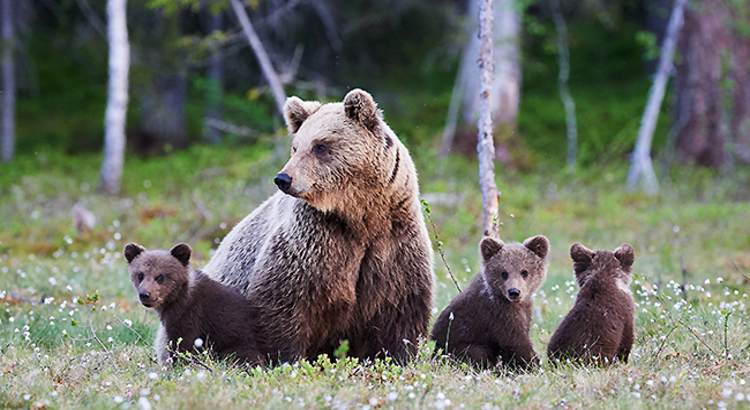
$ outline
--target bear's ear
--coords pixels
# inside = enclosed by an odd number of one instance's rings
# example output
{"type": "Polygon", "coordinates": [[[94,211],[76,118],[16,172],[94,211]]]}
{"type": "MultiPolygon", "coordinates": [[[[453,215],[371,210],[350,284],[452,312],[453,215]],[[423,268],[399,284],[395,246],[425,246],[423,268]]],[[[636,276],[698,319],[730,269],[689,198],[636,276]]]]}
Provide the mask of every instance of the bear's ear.
{"type": "Polygon", "coordinates": [[[624,271],[629,273],[634,262],[634,250],[632,246],[626,243],[615,249],[614,253],[615,257],[621,264],[624,271]]]}
{"type": "Polygon", "coordinates": [[[305,120],[322,106],[318,101],[304,101],[295,96],[287,98],[284,107],[284,116],[289,134],[293,134],[297,132],[305,120]]]}
{"type": "Polygon", "coordinates": [[[344,108],[346,117],[355,122],[359,123],[364,127],[374,133],[379,125],[379,113],[375,102],[370,94],[360,89],[355,89],[346,94],[344,101],[344,108]]]}
{"type": "Polygon", "coordinates": [[[492,237],[484,237],[480,243],[480,251],[483,261],[483,262],[487,262],[490,258],[498,253],[505,245],[503,241],[499,239],[492,237]]]}
{"type": "Polygon", "coordinates": [[[135,257],[146,250],[145,248],[137,244],[133,243],[128,243],[124,248],[123,253],[128,263],[131,263],[135,257]]]}
{"type": "Polygon", "coordinates": [[[543,259],[547,256],[550,247],[548,239],[542,235],[538,235],[527,239],[524,241],[524,245],[536,255],[543,259]]]}
{"type": "Polygon", "coordinates": [[[584,282],[579,277],[579,275],[587,270],[591,263],[592,259],[594,255],[594,252],[586,247],[579,243],[575,243],[571,246],[570,253],[571,258],[574,262],[574,268],[575,274],[580,286],[582,286],[584,282]]]}
{"type": "Polygon", "coordinates": [[[191,253],[191,249],[189,245],[184,243],[179,244],[174,246],[170,251],[171,255],[177,259],[184,266],[188,266],[191,253]]]}

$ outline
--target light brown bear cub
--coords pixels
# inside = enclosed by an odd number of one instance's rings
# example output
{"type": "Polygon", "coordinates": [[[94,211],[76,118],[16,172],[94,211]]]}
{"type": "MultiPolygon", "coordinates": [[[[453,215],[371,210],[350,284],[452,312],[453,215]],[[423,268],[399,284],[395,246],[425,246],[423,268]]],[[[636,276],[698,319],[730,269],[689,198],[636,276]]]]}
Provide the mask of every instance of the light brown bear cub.
{"type": "Polygon", "coordinates": [[[606,366],[617,360],[627,362],[634,338],[634,326],[635,304],[629,287],[631,280],[631,269],[634,262],[634,249],[628,244],[623,244],[612,252],[604,250],[593,251],[576,242],[571,248],[570,255],[574,262],[575,277],[580,289],[574,306],[554,333],[548,345],[548,357],[552,364],[568,359],[588,363],[594,361],[606,366]]]}
{"type": "Polygon", "coordinates": [[[125,246],[123,253],[129,264],[128,268],[132,282],[138,292],[141,303],[146,307],[155,309],[162,323],[155,344],[156,355],[161,363],[175,357],[175,353],[200,351],[204,348],[210,348],[220,358],[231,358],[235,363],[262,364],[264,359],[258,339],[260,332],[256,324],[257,313],[255,307],[240,293],[209,278],[204,274],[189,267],[191,248],[185,243],[177,245],[170,250],[148,250],[134,243],[125,246]]]}
{"type": "Polygon", "coordinates": [[[523,243],[504,243],[499,239],[487,237],[481,241],[480,248],[484,269],[473,281],[470,286],[453,300],[436,321],[431,337],[436,341],[436,348],[481,368],[493,367],[500,362],[511,367],[527,368],[539,362],[529,336],[533,307],[533,296],[546,278],[546,259],[549,249],[549,243],[546,237],[540,235],[528,239],[523,243]]]}

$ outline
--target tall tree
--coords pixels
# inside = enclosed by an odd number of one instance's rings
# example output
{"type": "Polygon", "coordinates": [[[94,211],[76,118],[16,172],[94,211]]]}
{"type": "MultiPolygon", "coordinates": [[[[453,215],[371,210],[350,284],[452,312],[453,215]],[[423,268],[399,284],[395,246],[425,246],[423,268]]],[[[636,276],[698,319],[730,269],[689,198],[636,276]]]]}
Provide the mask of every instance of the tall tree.
{"type": "Polygon", "coordinates": [[[14,56],[16,35],[15,31],[14,16],[14,0],[2,0],[0,13],[2,13],[2,87],[3,91],[2,104],[2,154],[1,158],[4,163],[13,159],[15,152],[15,116],[16,92],[15,61],[14,56]]]}
{"type": "Polygon", "coordinates": [[[109,72],[108,99],[105,114],[105,133],[104,156],[100,174],[100,190],[107,193],[114,194],[119,193],[123,166],[126,137],[125,132],[126,115],[128,100],[128,76],[130,61],[130,49],[128,39],[126,12],[127,0],[107,0],[107,17],[108,21],[107,30],[109,46],[109,72]]]}
{"type": "MultiPolygon", "coordinates": [[[[204,137],[209,143],[216,144],[221,141],[221,134],[220,130],[211,124],[221,120],[222,114],[221,102],[223,91],[223,57],[221,46],[216,42],[210,46],[210,53],[207,77],[206,98],[207,105],[205,114],[204,125],[204,137]]],[[[223,12],[211,13],[209,10],[208,32],[211,34],[223,30],[223,12]]]]}
{"type": "Polygon", "coordinates": [[[479,4],[479,37],[480,41],[478,66],[480,70],[479,81],[479,98],[480,104],[479,108],[480,116],[478,124],[478,142],[477,146],[479,161],[479,180],[483,201],[483,212],[484,232],[485,236],[497,236],[497,226],[496,219],[499,213],[498,198],[498,190],[495,182],[494,163],[495,152],[493,135],[492,100],[494,72],[493,39],[492,35],[493,23],[493,13],[492,0],[477,0],[479,4]]]}
{"type": "Polygon", "coordinates": [[[644,111],[634,152],[632,158],[632,164],[628,174],[627,184],[628,190],[635,190],[640,181],[644,181],[644,191],[650,195],[655,194],[658,190],[658,182],[654,172],[650,154],[653,137],[661,105],[665,93],[668,78],[673,66],[672,60],[683,19],[683,9],[687,0],[676,0],[668,25],[662,48],[657,70],[646,107],[644,111]]]}
{"type": "Polygon", "coordinates": [[[563,103],[566,115],[566,125],[568,141],[568,146],[566,159],[568,170],[575,171],[576,166],[578,141],[577,140],[577,129],[575,109],[575,103],[571,96],[569,89],[568,82],[570,70],[569,53],[567,27],[560,6],[559,0],[551,0],[551,6],[553,18],[557,33],[557,47],[558,51],[557,56],[559,68],[558,81],[559,94],[563,103]]]}
{"type": "MultiPolygon", "coordinates": [[[[509,134],[515,132],[520,99],[521,74],[520,61],[521,11],[516,0],[493,0],[493,28],[494,79],[492,85],[492,113],[493,123],[499,131],[509,134]]],[[[474,123],[480,115],[480,76],[477,58],[480,47],[480,39],[476,29],[477,25],[475,18],[479,15],[477,2],[473,0],[469,2],[468,12],[471,17],[470,34],[462,58],[453,91],[453,95],[441,146],[441,155],[446,157],[452,144],[458,118],[459,105],[463,103],[462,121],[466,124],[474,123]]]]}
{"type": "Polygon", "coordinates": [[[701,166],[722,167],[727,159],[725,148],[730,139],[727,113],[722,106],[723,94],[721,83],[726,73],[725,68],[731,55],[732,36],[728,26],[734,19],[722,0],[706,0],[696,4],[692,3],[685,9],[683,33],[678,42],[677,50],[682,59],[676,65],[675,95],[673,112],[678,128],[675,143],[677,154],[681,160],[693,162],[701,166]]]}

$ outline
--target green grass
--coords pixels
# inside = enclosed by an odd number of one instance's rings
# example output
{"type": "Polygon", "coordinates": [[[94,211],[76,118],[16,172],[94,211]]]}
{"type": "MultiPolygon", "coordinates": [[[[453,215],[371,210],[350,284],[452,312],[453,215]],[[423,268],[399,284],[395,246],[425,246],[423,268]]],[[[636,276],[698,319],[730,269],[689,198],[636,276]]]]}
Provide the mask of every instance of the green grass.
{"type": "MultiPolygon", "coordinates": [[[[736,401],[738,393],[750,395],[748,310],[750,286],[731,264],[750,272],[750,212],[747,168],[728,176],[706,170],[673,169],[656,198],[623,190],[626,164],[616,162],[572,175],[542,166],[533,174],[497,169],[501,193],[501,238],[516,241],[542,232],[552,241],[548,277],[535,299],[539,310],[530,335],[542,357],[552,332],[572,305],[576,292],[568,249],[577,240],[590,247],[612,249],[626,241],[636,248],[634,291],[637,303],[636,339],[630,362],[606,369],[545,366],[528,374],[478,372],[431,355],[431,345],[423,344],[418,357],[406,367],[387,362],[361,363],[352,360],[301,362],[272,369],[237,369],[206,357],[200,358],[211,370],[191,363],[165,368],[155,363],[150,346],[158,323],[154,314],[137,303],[120,250],[131,240],[149,247],[166,247],[187,240],[195,247],[194,266],[206,264],[217,239],[274,191],[270,178],[283,164],[286,154],[275,156],[270,140],[254,147],[196,146],[168,157],[126,160],[123,196],[109,197],[95,193],[99,156],[69,156],[43,151],[0,166],[0,299],[4,305],[0,317],[0,404],[6,408],[137,408],[142,397],[155,408],[368,408],[685,408],[747,407],[747,401],[736,401]],[[79,200],[96,214],[99,222],[93,231],[77,236],[69,209],[79,200]],[[687,269],[687,298],[680,291],[682,263],[687,269]],[[101,298],[93,304],[85,299],[96,294],[101,298]],[[653,293],[661,276],[661,294],[653,293]]],[[[464,287],[480,269],[477,246],[480,239],[481,198],[476,183],[476,163],[457,156],[441,161],[429,147],[415,146],[411,149],[448,264],[464,287]]],[[[438,254],[434,318],[457,293],[438,254]]]]}

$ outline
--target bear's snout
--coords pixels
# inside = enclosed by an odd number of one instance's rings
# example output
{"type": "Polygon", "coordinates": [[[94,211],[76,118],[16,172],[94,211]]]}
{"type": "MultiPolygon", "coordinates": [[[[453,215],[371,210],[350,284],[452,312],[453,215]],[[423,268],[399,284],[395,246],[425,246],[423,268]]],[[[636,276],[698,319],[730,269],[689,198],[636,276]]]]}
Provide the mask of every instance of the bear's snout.
{"type": "Polygon", "coordinates": [[[512,288],[508,290],[508,297],[511,301],[515,301],[519,300],[521,293],[519,289],[515,288],[512,288]]]}
{"type": "Polygon", "coordinates": [[[292,177],[285,173],[278,173],[274,179],[274,182],[282,192],[287,193],[291,187],[292,183],[292,177]]]}
{"type": "Polygon", "coordinates": [[[144,306],[149,307],[151,304],[151,296],[149,292],[142,289],[139,293],[139,298],[141,302],[144,306]]]}

